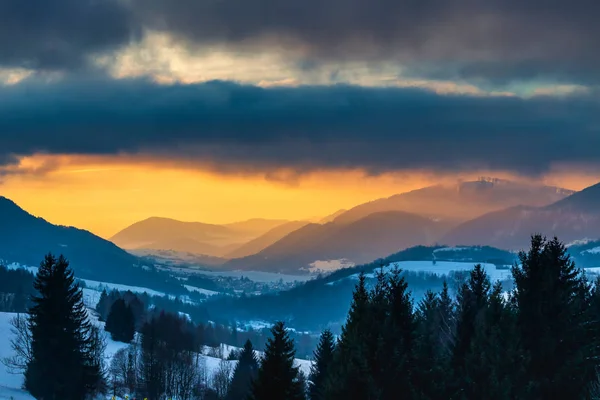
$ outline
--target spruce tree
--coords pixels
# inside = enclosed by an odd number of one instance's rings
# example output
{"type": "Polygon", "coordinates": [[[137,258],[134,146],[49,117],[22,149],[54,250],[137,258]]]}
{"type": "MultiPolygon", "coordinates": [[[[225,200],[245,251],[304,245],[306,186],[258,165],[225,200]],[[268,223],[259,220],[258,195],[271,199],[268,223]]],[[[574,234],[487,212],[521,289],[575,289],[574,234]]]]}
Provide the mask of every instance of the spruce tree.
{"type": "Polygon", "coordinates": [[[335,346],[335,340],[331,331],[327,329],[320,335],[320,340],[314,353],[314,361],[311,367],[309,378],[309,394],[310,400],[321,400],[325,398],[325,388],[326,380],[333,361],[335,346]]]}
{"type": "Polygon", "coordinates": [[[369,293],[366,287],[366,277],[362,272],[353,293],[353,297],[346,323],[342,328],[342,332],[334,353],[334,359],[332,365],[332,371],[329,375],[325,387],[325,398],[329,400],[343,399],[354,400],[360,400],[373,397],[375,389],[374,384],[367,361],[368,355],[365,340],[371,330],[369,313],[370,309],[369,293]]]}
{"type": "Polygon", "coordinates": [[[305,400],[305,395],[302,383],[299,379],[299,368],[294,365],[295,351],[293,342],[286,330],[283,322],[277,322],[271,330],[273,337],[268,339],[257,377],[253,384],[252,390],[251,399],[256,400],[305,400]]]}
{"type": "Polygon", "coordinates": [[[98,362],[93,334],[83,301],[82,291],[75,282],[74,275],[67,260],[61,255],[58,259],[49,253],[41,264],[34,282],[34,287],[39,293],[32,298],[33,304],[29,311],[29,327],[32,339],[31,344],[32,357],[27,365],[25,373],[25,387],[36,399],[80,400],[97,391],[102,382],[101,367],[98,362]]]}
{"type": "Polygon", "coordinates": [[[521,266],[514,266],[512,272],[515,280],[514,301],[517,308],[517,320],[522,343],[527,359],[525,367],[526,389],[530,398],[585,398],[591,383],[595,378],[595,361],[598,357],[598,348],[593,339],[593,325],[588,322],[589,299],[589,288],[581,271],[577,269],[567,252],[566,247],[556,238],[548,241],[540,235],[536,235],[532,237],[530,250],[519,254],[521,266]]]}
{"type": "Polygon", "coordinates": [[[488,276],[482,266],[478,264],[470,271],[468,281],[462,284],[457,297],[456,332],[452,357],[452,368],[454,375],[450,389],[451,396],[468,396],[469,391],[476,390],[473,379],[469,374],[467,359],[478,325],[482,323],[482,320],[488,300],[491,284],[488,276]]]}
{"type": "Polygon", "coordinates": [[[408,398],[414,397],[415,393],[413,385],[413,373],[415,369],[416,324],[412,301],[406,280],[402,277],[400,269],[395,269],[389,278],[387,288],[387,299],[388,309],[383,328],[382,342],[378,359],[381,366],[381,378],[375,380],[380,391],[382,399],[387,400],[397,399],[399,393],[408,398]]]}
{"type": "Polygon", "coordinates": [[[131,307],[126,303],[124,299],[117,299],[111,307],[105,325],[105,330],[110,333],[113,340],[127,343],[134,339],[135,331],[135,318],[131,307]]]}
{"type": "Polygon", "coordinates": [[[247,340],[239,356],[239,360],[236,365],[230,386],[230,388],[226,398],[229,400],[246,399],[250,395],[252,387],[252,381],[256,378],[259,367],[258,360],[252,344],[250,340],[247,340]]]}
{"type": "Polygon", "coordinates": [[[100,298],[97,304],[96,305],[95,310],[98,312],[100,321],[106,321],[107,315],[109,308],[108,303],[109,301],[108,294],[105,288],[101,293],[100,298]]]}
{"type": "Polygon", "coordinates": [[[417,334],[415,350],[416,368],[414,372],[414,382],[420,398],[427,399],[440,399],[444,397],[444,386],[443,388],[444,377],[447,371],[444,367],[444,349],[441,344],[443,335],[440,307],[441,307],[438,295],[428,290],[418,305],[416,313],[417,325],[417,334]]]}

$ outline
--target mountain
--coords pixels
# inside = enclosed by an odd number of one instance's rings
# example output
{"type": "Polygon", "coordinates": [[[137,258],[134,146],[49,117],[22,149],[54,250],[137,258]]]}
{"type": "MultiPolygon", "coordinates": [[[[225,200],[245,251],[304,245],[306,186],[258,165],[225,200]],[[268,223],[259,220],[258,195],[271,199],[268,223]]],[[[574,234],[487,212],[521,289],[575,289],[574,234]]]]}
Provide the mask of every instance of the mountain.
{"type": "Polygon", "coordinates": [[[109,239],[114,243],[121,247],[128,249],[142,249],[171,250],[181,252],[186,252],[220,257],[240,246],[244,243],[257,237],[279,225],[284,224],[288,221],[279,220],[255,219],[223,225],[209,224],[197,222],[184,222],[168,218],[152,217],[145,220],[135,223],[119,232],[109,239]]]}
{"type": "Polygon", "coordinates": [[[291,221],[275,227],[264,234],[236,248],[232,251],[224,255],[228,258],[237,258],[249,256],[257,253],[291,233],[307,225],[309,222],[301,221],[291,221]]]}
{"type": "Polygon", "coordinates": [[[562,241],[567,242],[588,238],[595,239],[600,238],[600,183],[544,207],[535,207],[519,206],[489,213],[459,225],[446,234],[441,241],[446,244],[455,245],[486,245],[517,250],[527,245],[530,236],[535,233],[540,233],[549,237],[556,236],[562,241]]]}
{"type": "Polygon", "coordinates": [[[54,225],[41,218],[33,216],[5,197],[0,197],[0,259],[8,263],[16,262],[24,265],[37,266],[49,252],[57,255],[64,254],[69,260],[78,277],[112,281],[114,277],[118,276],[122,278],[120,282],[135,281],[134,276],[143,268],[133,268],[140,263],[138,258],[121,249],[114,244],[87,231],[69,227],[54,225]]]}
{"type": "Polygon", "coordinates": [[[556,187],[510,181],[493,178],[481,178],[475,181],[461,182],[455,185],[435,185],[362,204],[353,208],[337,217],[335,221],[339,223],[350,223],[375,212],[390,211],[404,211],[438,219],[461,222],[495,211],[518,205],[543,206],[556,202],[574,193],[573,191],[556,187]]]}
{"type": "Polygon", "coordinates": [[[245,233],[250,236],[258,236],[263,234],[277,227],[290,222],[290,221],[282,219],[272,219],[256,218],[248,220],[221,225],[230,229],[235,232],[240,233],[245,233]]]}
{"type": "Polygon", "coordinates": [[[322,225],[318,224],[309,224],[287,235],[280,240],[256,254],[246,257],[231,260],[223,265],[224,268],[233,269],[270,271],[275,272],[295,272],[308,269],[312,262],[346,259],[355,263],[366,262],[415,245],[432,243],[450,227],[446,224],[413,214],[400,211],[390,211],[371,214],[364,218],[347,224],[333,222],[322,225]]]}
{"type": "Polygon", "coordinates": [[[323,224],[328,223],[333,221],[339,216],[343,214],[348,211],[345,209],[341,209],[332,214],[318,220],[317,222],[321,224],[323,224]]]}

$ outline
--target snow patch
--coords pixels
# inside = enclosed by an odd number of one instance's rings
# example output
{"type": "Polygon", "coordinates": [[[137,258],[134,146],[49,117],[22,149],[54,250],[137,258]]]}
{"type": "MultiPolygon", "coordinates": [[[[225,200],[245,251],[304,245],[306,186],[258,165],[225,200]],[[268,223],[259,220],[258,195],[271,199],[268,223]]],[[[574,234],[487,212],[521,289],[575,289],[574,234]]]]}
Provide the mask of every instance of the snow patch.
{"type": "Polygon", "coordinates": [[[150,289],[144,287],[140,287],[120,284],[97,281],[86,279],[79,279],[85,283],[87,288],[101,292],[103,290],[107,290],[107,292],[112,290],[125,291],[130,291],[134,293],[146,293],[152,296],[165,296],[165,292],[160,292],[150,289]]]}
{"type": "Polygon", "coordinates": [[[589,253],[590,254],[600,254],[600,246],[598,247],[594,247],[594,248],[582,251],[581,254],[589,253]]]}
{"type": "Polygon", "coordinates": [[[446,248],[441,248],[433,250],[433,252],[434,254],[438,252],[446,252],[459,251],[463,251],[472,249],[477,250],[481,250],[477,248],[457,247],[444,247],[446,248]]]}
{"type": "Polygon", "coordinates": [[[350,261],[346,259],[338,259],[336,260],[330,260],[324,261],[318,260],[310,264],[308,270],[312,273],[332,272],[340,269],[354,266],[355,264],[350,261]]]}
{"type": "Polygon", "coordinates": [[[184,287],[188,290],[192,292],[197,292],[203,294],[207,296],[211,296],[221,294],[218,292],[209,290],[195,287],[193,286],[188,285],[184,285],[184,287]]]}
{"type": "Polygon", "coordinates": [[[594,241],[593,239],[585,238],[583,239],[581,239],[575,240],[566,244],[565,247],[568,247],[580,245],[584,245],[594,241]]]}

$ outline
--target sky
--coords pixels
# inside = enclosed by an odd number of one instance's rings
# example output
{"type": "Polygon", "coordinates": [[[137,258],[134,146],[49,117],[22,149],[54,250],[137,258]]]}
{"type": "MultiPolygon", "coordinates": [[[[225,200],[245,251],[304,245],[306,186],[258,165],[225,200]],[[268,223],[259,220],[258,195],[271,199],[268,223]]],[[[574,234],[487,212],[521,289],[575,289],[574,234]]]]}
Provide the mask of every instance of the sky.
{"type": "Polygon", "coordinates": [[[134,222],[154,215],[215,223],[231,222],[253,217],[299,219],[323,216],[363,202],[436,183],[485,175],[540,181],[578,190],[600,180],[600,53],[598,16],[600,3],[590,0],[487,0],[277,0],[98,0],[90,3],[77,0],[0,0],[0,194],[54,223],[77,226],[107,237],[134,222]]]}

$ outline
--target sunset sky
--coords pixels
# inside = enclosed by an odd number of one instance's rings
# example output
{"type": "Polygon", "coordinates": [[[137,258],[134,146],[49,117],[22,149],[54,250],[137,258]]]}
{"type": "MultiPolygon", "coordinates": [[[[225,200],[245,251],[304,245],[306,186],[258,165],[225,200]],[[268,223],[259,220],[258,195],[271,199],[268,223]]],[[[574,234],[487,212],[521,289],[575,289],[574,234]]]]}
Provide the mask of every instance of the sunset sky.
{"type": "Polygon", "coordinates": [[[243,0],[101,0],[89,3],[76,0],[0,2],[0,194],[54,223],[74,225],[107,237],[133,222],[155,215],[214,223],[231,222],[254,217],[300,219],[323,216],[366,201],[444,181],[449,182],[485,175],[532,180],[578,189],[600,181],[600,44],[599,3],[582,0],[565,1],[377,0],[243,0]]]}

